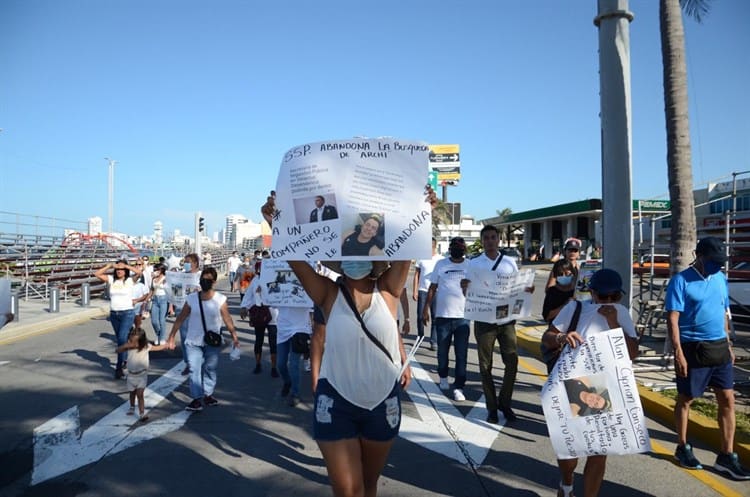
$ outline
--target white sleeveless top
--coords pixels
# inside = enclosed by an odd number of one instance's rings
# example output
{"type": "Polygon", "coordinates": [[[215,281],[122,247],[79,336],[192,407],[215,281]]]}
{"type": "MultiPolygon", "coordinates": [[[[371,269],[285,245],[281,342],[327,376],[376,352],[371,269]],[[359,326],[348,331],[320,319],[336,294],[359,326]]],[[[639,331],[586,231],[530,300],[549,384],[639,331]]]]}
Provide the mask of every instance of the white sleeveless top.
{"type": "Polygon", "coordinates": [[[388,358],[363,331],[360,324],[340,290],[330,312],[326,325],[325,347],[320,372],[320,378],[324,378],[346,399],[353,404],[366,409],[371,410],[385,400],[397,381],[401,365],[397,324],[376,286],[373,291],[370,307],[361,315],[368,329],[384,346],[389,352],[395,363],[391,363],[388,358]]]}

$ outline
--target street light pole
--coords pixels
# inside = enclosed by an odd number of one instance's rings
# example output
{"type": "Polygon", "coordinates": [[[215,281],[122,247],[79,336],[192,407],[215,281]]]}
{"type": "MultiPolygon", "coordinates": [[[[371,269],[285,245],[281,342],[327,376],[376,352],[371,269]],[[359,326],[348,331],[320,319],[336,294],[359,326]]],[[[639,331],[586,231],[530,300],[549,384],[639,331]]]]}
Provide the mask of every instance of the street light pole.
{"type": "Polygon", "coordinates": [[[108,228],[109,234],[113,234],[113,214],[114,178],[114,168],[116,161],[106,157],[104,158],[108,163],[109,168],[108,181],[108,228]]]}

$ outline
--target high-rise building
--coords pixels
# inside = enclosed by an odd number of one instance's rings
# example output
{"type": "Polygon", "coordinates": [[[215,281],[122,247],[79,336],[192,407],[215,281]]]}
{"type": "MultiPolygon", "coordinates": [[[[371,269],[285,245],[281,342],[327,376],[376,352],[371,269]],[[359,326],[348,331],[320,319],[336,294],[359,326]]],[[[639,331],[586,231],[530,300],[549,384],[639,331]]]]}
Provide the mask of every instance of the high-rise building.
{"type": "Polygon", "coordinates": [[[223,243],[228,246],[232,248],[236,247],[237,243],[237,240],[234,235],[235,231],[235,226],[239,224],[243,224],[248,223],[248,219],[244,216],[240,214],[233,214],[226,217],[226,227],[224,231],[224,236],[223,243]]]}
{"type": "Polygon", "coordinates": [[[88,235],[97,235],[102,233],[102,222],[103,224],[102,218],[96,216],[88,219],[88,235]]]}
{"type": "Polygon", "coordinates": [[[153,228],[153,243],[157,244],[161,244],[163,241],[163,223],[160,221],[155,221],[153,228]]]}

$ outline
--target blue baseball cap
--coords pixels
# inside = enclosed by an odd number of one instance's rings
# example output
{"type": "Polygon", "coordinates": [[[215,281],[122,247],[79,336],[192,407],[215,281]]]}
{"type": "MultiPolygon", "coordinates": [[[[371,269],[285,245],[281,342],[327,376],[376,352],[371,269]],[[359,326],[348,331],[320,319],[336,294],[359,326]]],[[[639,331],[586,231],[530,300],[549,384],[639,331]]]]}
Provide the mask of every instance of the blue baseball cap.
{"type": "Polygon", "coordinates": [[[612,294],[616,292],[626,293],[622,288],[622,279],[618,273],[615,270],[604,268],[595,272],[591,277],[589,281],[588,286],[591,290],[595,291],[599,294],[604,295],[612,294]]]}

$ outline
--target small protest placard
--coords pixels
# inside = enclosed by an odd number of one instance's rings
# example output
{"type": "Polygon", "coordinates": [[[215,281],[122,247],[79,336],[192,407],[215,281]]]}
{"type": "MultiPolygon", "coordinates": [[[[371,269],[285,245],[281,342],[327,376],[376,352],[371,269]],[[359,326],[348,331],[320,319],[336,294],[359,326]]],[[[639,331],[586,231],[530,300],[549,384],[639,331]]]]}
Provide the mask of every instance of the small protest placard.
{"type": "Polygon", "coordinates": [[[292,270],[287,262],[283,260],[276,260],[266,258],[262,260],[259,284],[260,284],[263,304],[276,307],[282,306],[293,307],[302,307],[311,308],[313,304],[296,275],[292,270]]]}
{"type": "Polygon", "coordinates": [[[542,389],[542,405],[553,447],[558,458],[569,459],[590,455],[629,454],[645,452],[651,449],[645,418],[622,329],[616,329],[588,334],[583,344],[576,348],[565,347],[556,365],[542,389]]]}
{"type": "Polygon", "coordinates": [[[174,271],[166,271],[166,286],[168,301],[174,305],[176,309],[182,308],[186,302],[187,295],[196,291],[200,291],[200,287],[199,283],[200,273],[190,273],[174,271]]]}
{"type": "Polygon", "coordinates": [[[425,188],[428,180],[429,148],[426,143],[385,138],[379,139],[353,139],[309,143],[290,149],[282,160],[276,187],[276,211],[273,218],[271,258],[285,260],[341,260],[346,259],[403,260],[429,258],[431,254],[432,219],[430,206],[426,201],[425,188]]]}
{"type": "Polygon", "coordinates": [[[533,286],[535,270],[523,270],[513,274],[501,274],[489,269],[481,269],[469,266],[466,276],[471,282],[467,288],[464,315],[468,319],[489,323],[506,322],[510,320],[529,316],[531,310],[532,294],[524,290],[528,287],[533,286]]]}

